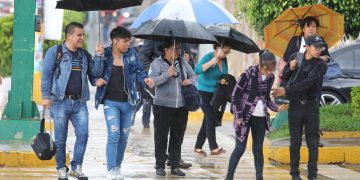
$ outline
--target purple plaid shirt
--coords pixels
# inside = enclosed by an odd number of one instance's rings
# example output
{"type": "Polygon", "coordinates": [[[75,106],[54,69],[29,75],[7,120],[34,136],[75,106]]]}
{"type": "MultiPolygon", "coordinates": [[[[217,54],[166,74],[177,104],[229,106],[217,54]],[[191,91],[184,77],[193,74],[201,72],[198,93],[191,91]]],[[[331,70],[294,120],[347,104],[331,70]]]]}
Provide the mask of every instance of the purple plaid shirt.
{"type": "Polygon", "coordinates": [[[259,100],[262,100],[265,105],[264,110],[266,114],[266,126],[267,130],[270,130],[270,126],[269,121],[270,117],[267,111],[267,107],[273,111],[277,111],[278,105],[273,102],[270,98],[270,93],[274,80],[274,76],[273,74],[269,76],[263,81],[257,64],[256,66],[251,66],[246,70],[241,75],[232,93],[232,105],[231,107],[234,114],[234,120],[233,124],[237,136],[241,142],[245,140],[249,125],[249,120],[259,100]],[[235,121],[240,120],[240,125],[239,127],[235,121]]]}

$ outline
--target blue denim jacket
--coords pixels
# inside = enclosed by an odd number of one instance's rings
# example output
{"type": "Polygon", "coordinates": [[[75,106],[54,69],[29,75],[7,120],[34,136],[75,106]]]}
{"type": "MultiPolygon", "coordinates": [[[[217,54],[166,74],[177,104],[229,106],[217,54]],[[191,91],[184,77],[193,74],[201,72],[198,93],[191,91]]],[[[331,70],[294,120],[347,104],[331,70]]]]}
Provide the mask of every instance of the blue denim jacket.
{"type": "MultiPolygon", "coordinates": [[[[141,98],[140,94],[138,91],[139,88],[143,88],[145,84],[144,83],[144,79],[148,77],[144,70],[142,65],[138,57],[136,50],[130,47],[127,52],[123,54],[124,74],[127,88],[126,91],[128,95],[128,100],[131,105],[136,106],[140,102],[141,98]]],[[[104,98],[112,72],[113,59],[112,52],[112,47],[105,48],[104,62],[104,68],[101,76],[91,79],[90,81],[93,86],[95,86],[95,83],[98,78],[102,78],[108,83],[101,87],[97,87],[95,99],[96,99],[95,104],[96,110],[99,105],[103,103],[104,98]]]]}
{"type": "MultiPolygon", "coordinates": [[[[67,86],[70,75],[72,68],[71,55],[64,43],[62,45],[63,55],[62,59],[60,63],[60,74],[57,78],[55,74],[56,68],[56,57],[57,45],[49,48],[46,53],[44,60],[42,72],[41,90],[43,99],[49,98],[53,101],[63,100],[65,95],[66,86],[67,86]]],[[[103,58],[104,57],[95,55],[92,60],[88,60],[83,50],[79,50],[79,56],[82,60],[81,69],[82,67],[82,88],[81,101],[85,102],[90,99],[88,81],[88,75],[90,80],[91,77],[96,77],[100,75],[104,65],[103,58]],[[90,69],[88,72],[88,64],[90,62],[90,69]]]]}

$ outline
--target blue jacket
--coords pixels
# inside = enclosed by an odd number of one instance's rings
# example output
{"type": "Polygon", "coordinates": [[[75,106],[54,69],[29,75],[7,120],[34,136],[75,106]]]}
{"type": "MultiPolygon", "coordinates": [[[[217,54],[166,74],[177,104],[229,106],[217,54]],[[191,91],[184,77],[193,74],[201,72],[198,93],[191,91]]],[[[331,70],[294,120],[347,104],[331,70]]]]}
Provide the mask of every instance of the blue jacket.
{"type": "MultiPolygon", "coordinates": [[[[71,55],[63,42],[62,47],[63,55],[62,59],[60,63],[60,74],[57,78],[55,74],[56,68],[56,57],[57,45],[50,47],[47,51],[45,56],[44,61],[42,72],[41,90],[43,99],[49,98],[53,101],[64,100],[65,92],[68,82],[72,68],[71,55]]],[[[94,58],[90,60],[88,59],[83,50],[79,49],[79,57],[81,58],[82,78],[82,87],[81,100],[85,102],[90,99],[88,82],[88,78],[99,76],[103,67],[103,61],[101,56],[94,56],[94,58]],[[90,68],[88,71],[88,62],[90,68]]]]}
{"type": "MultiPolygon", "coordinates": [[[[140,94],[138,91],[139,88],[143,88],[145,84],[144,85],[144,80],[147,76],[140,62],[137,54],[135,49],[131,48],[124,54],[123,53],[124,72],[126,83],[126,87],[127,87],[126,91],[128,95],[128,100],[131,105],[136,106],[140,102],[141,98],[140,94]]],[[[99,76],[90,80],[92,85],[95,86],[95,83],[98,78],[102,78],[108,83],[101,87],[97,87],[95,99],[95,104],[96,110],[100,104],[102,104],[104,99],[112,71],[113,60],[112,51],[112,47],[105,48],[104,61],[105,62],[101,76],[99,76]]]]}

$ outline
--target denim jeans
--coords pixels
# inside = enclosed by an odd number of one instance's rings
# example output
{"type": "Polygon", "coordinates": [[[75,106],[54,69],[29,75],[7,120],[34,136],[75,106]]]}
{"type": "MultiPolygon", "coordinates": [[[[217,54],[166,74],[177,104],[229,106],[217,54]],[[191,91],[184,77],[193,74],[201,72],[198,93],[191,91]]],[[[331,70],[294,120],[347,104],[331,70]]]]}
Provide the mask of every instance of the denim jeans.
{"type": "Polygon", "coordinates": [[[232,180],[237,166],[239,161],[245,150],[248,138],[249,129],[251,128],[252,135],[253,141],[253,145],[252,149],[254,157],[254,161],[256,173],[256,179],[258,180],[262,180],[263,178],[263,168],[264,164],[263,149],[263,143],[265,134],[266,126],[266,118],[264,117],[258,117],[252,116],[249,121],[249,125],[246,136],[246,138],[242,143],[236,136],[236,145],[230,157],[226,180],[232,180]]]}
{"type": "Polygon", "coordinates": [[[57,170],[66,166],[66,143],[68,131],[68,126],[69,120],[71,121],[75,130],[76,140],[74,148],[74,154],[72,159],[71,164],[72,169],[75,169],[77,165],[82,165],[88,139],[88,111],[86,103],[80,100],[75,100],[65,99],[60,101],[52,102],[51,108],[51,115],[54,120],[55,136],[55,143],[57,147],[56,158],[57,170]]]}
{"type": "Polygon", "coordinates": [[[203,91],[199,91],[202,101],[201,108],[204,114],[203,122],[198,134],[195,146],[196,149],[202,149],[203,146],[207,138],[208,140],[210,150],[213,150],[219,147],[216,141],[216,128],[215,130],[216,113],[212,106],[210,104],[212,97],[215,94],[203,91]]]}
{"type": "Polygon", "coordinates": [[[104,104],[104,111],[107,127],[108,140],[107,141],[106,150],[107,166],[108,172],[116,167],[120,167],[123,160],[125,151],[132,122],[131,118],[134,112],[134,107],[130,103],[126,102],[120,102],[108,100],[105,99],[104,104]]]}

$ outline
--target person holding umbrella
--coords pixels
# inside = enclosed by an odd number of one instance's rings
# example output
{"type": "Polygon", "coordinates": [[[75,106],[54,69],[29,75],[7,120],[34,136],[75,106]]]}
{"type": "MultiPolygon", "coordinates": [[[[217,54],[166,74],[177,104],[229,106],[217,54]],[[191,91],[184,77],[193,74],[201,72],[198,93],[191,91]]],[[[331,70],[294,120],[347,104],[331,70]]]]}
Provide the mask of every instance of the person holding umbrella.
{"type": "Polygon", "coordinates": [[[113,29],[110,34],[112,45],[106,48],[104,54],[104,68],[100,77],[92,79],[92,84],[97,86],[95,106],[97,109],[100,104],[104,104],[104,111],[107,127],[108,138],[106,148],[107,169],[108,171],[107,178],[111,180],[122,178],[120,169],[123,160],[132,121],[131,117],[132,117],[136,106],[140,101],[140,96],[137,90],[137,85],[144,86],[144,85],[153,86],[153,82],[152,79],[148,78],[140,63],[135,49],[129,48],[130,44],[131,33],[125,28],[120,26],[113,29]]]}
{"type": "Polygon", "coordinates": [[[219,148],[216,139],[215,123],[217,117],[217,113],[210,104],[212,97],[213,96],[217,86],[219,78],[223,75],[228,73],[227,59],[226,58],[229,53],[230,55],[231,48],[229,44],[223,43],[222,45],[218,44],[213,44],[214,51],[207,54],[203,57],[195,67],[195,72],[198,76],[196,87],[198,89],[202,99],[202,103],[201,108],[204,114],[203,122],[198,134],[194,150],[194,152],[202,156],[207,156],[206,152],[202,150],[204,144],[207,138],[209,143],[209,147],[211,151],[211,155],[220,155],[226,152],[223,148],[219,148]]]}
{"type": "Polygon", "coordinates": [[[235,115],[233,125],[235,129],[236,137],[236,146],[230,157],[226,180],[231,180],[234,178],[234,174],[239,161],[245,150],[248,138],[249,131],[251,127],[253,141],[253,145],[252,149],[254,156],[256,175],[256,180],[263,180],[263,174],[264,161],[263,152],[263,144],[265,133],[265,131],[270,129],[268,108],[276,112],[284,110],[285,106],[279,106],[270,100],[270,92],[275,78],[273,73],[276,69],[276,59],[273,53],[263,49],[259,54],[259,64],[248,68],[244,73],[242,73],[232,93],[232,110],[235,115]]]}
{"type": "Polygon", "coordinates": [[[172,40],[168,39],[168,40],[163,41],[159,48],[163,55],[155,59],[150,66],[149,77],[154,80],[155,94],[153,101],[154,129],[156,168],[156,174],[160,176],[166,176],[165,168],[168,137],[170,130],[169,148],[168,146],[169,160],[171,168],[171,174],[179,176],[185,176],[185,173],[179,169],[179,164],[181,156],[181,148],[188,118],[188,112],[185,106],[184,98],[181,92],[181,86],[186,86],[195,83],[196,77],[190,65],[180,57],[180,43],[176,43],[172,40]],[[183,82],[180,76],[180,63],[182,63],[183,73],[186,78],[183,82]]]}
{"type": "MultiPolygon", "coordinates": [[[[320,24],[319,20],[316,17],[312,16],[308,16],[301,20],[301,24],[300,25],[303,32],[302,35],[292,37],[288,44],[284,54],[283,58],[285,62],[289,62],[291,59],[290,58],[293,53],[299,52],[304,53],[306,49],[305,46],[305,39],[310,36],[312,35],[316,35],[320,24]]],[[[325,50],[321,52],[321,54],[319,58],[325,62],[328,62],[330,59],[330,54],[329,54],[327,45],[326,44],[325,49],[325,50]]]]}

